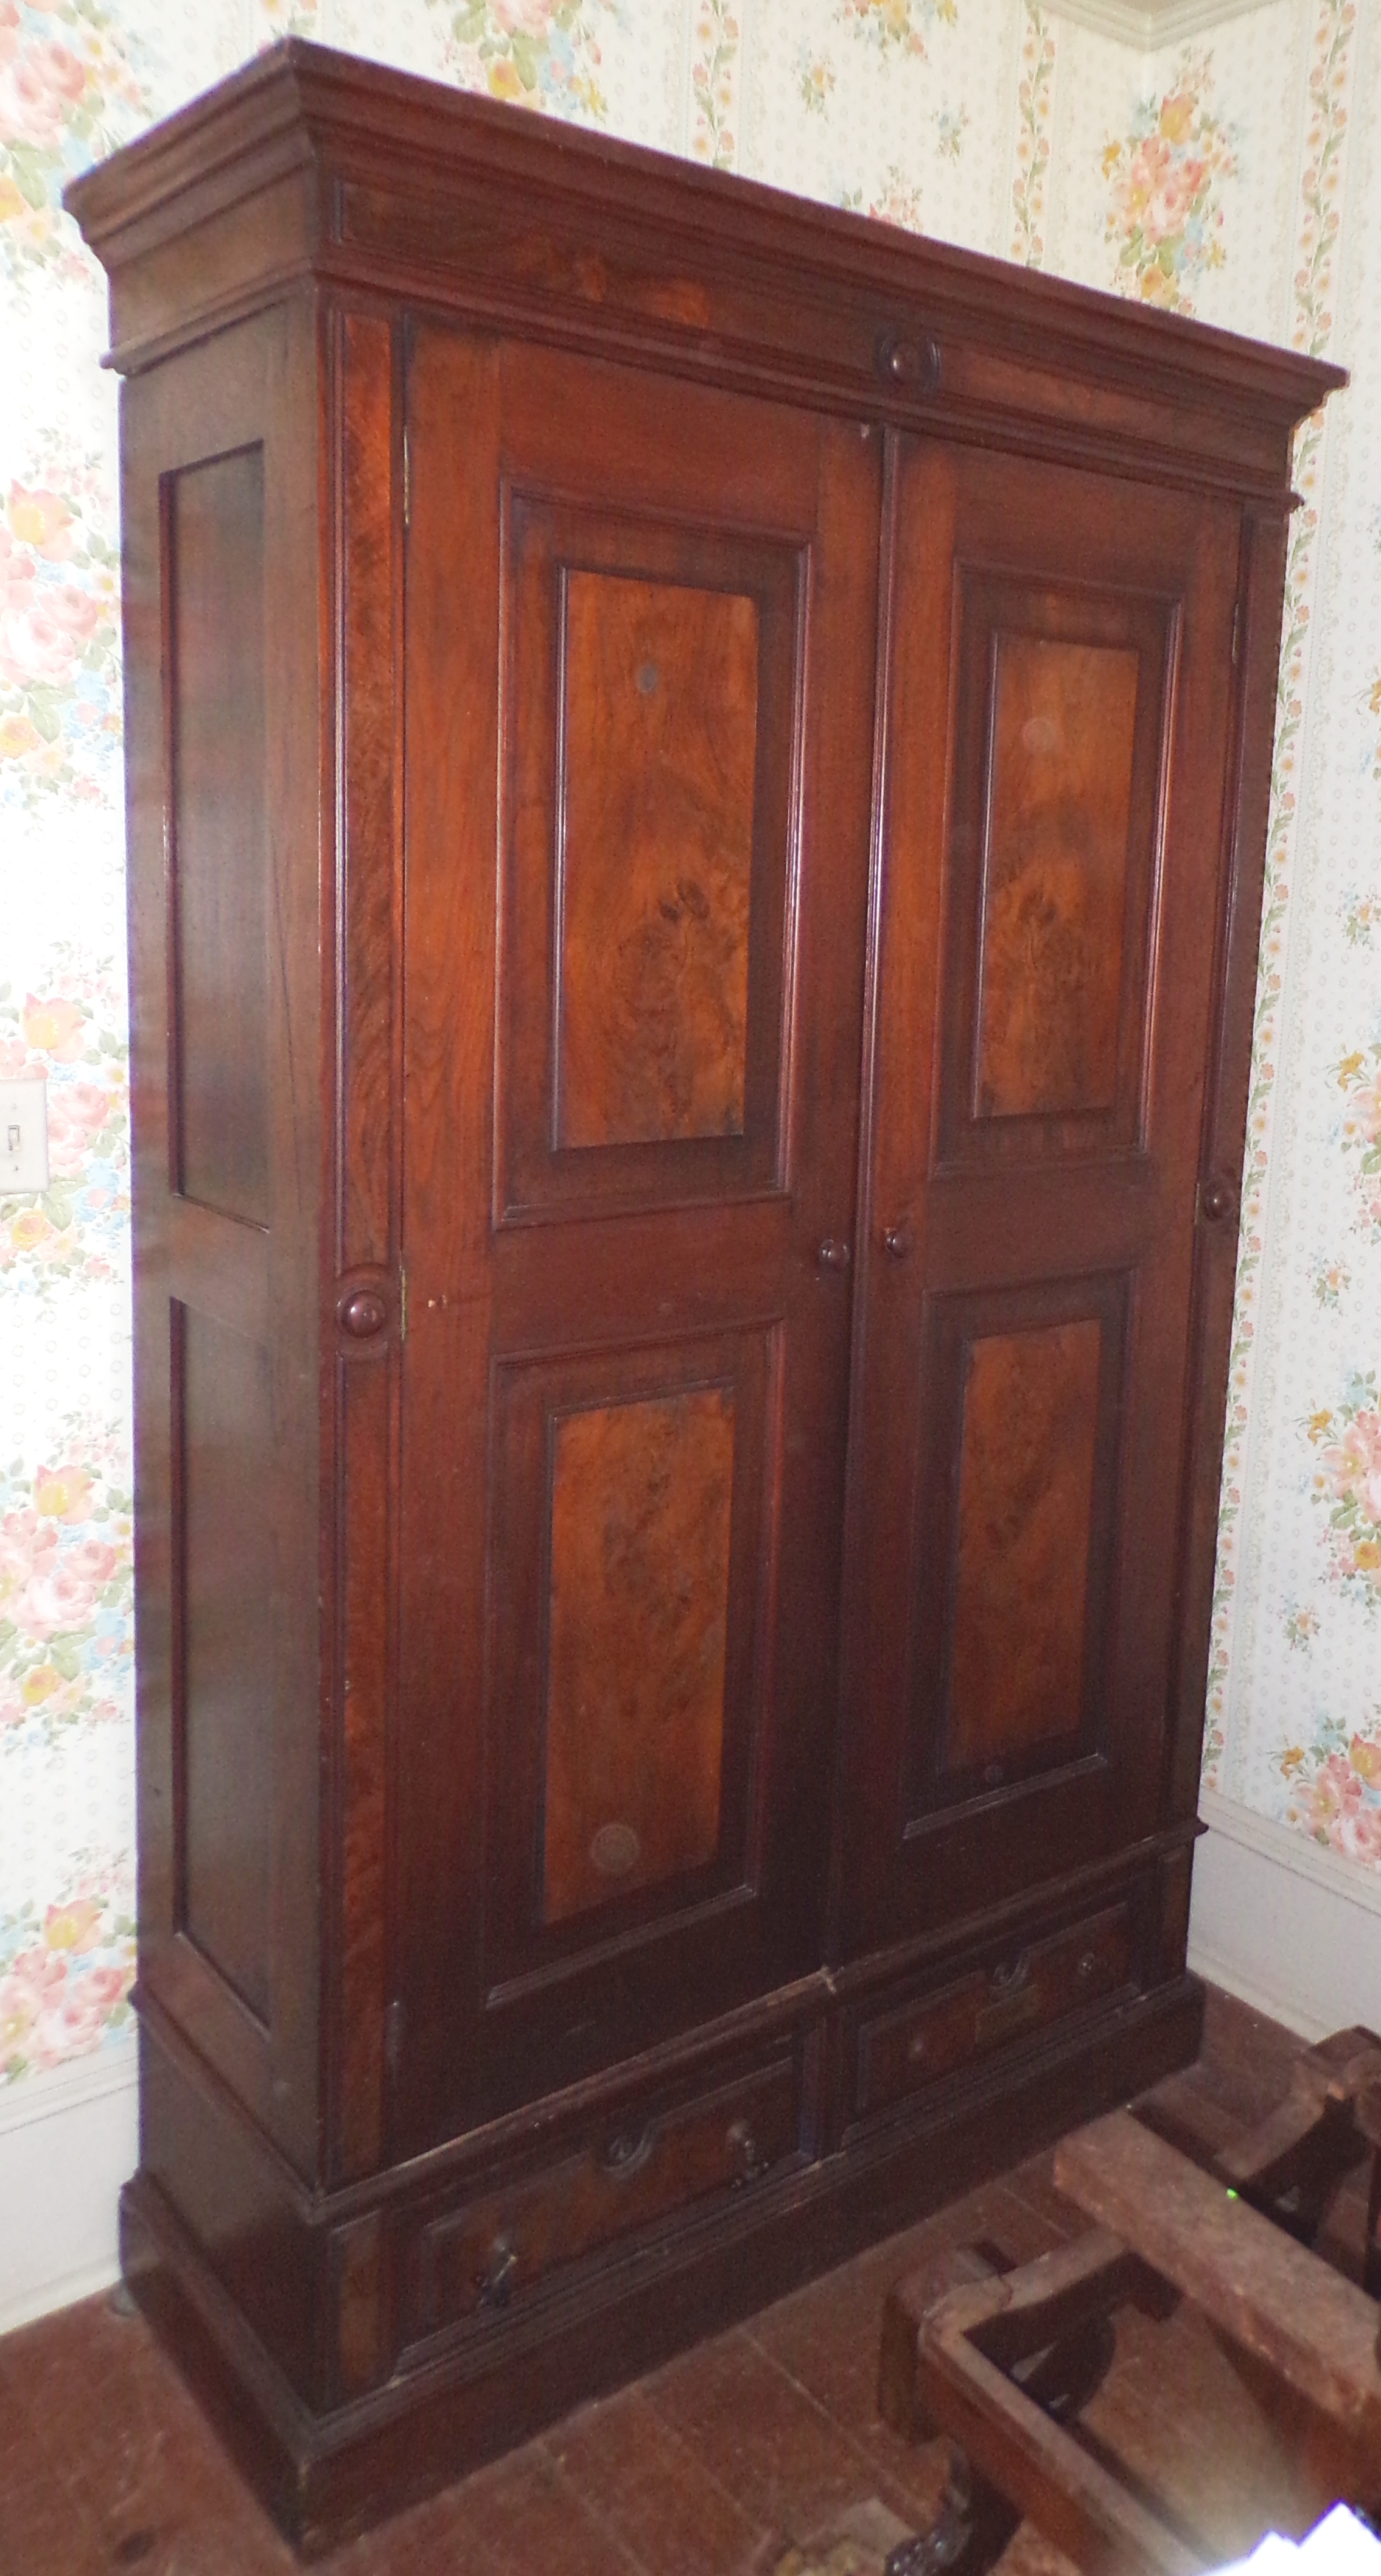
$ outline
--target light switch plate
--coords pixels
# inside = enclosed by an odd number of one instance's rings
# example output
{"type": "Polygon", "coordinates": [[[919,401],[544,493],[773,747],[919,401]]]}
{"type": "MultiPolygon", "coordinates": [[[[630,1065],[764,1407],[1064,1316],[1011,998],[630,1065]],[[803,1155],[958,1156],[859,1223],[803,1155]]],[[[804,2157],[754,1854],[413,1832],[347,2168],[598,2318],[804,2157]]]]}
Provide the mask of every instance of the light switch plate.
{"type": "Polygon", "coordinates": [[[45,1192],[49,1184],[46,1100],[46,1079],[40,1076],[0,1082],[0,1195],[45,1192]]]}

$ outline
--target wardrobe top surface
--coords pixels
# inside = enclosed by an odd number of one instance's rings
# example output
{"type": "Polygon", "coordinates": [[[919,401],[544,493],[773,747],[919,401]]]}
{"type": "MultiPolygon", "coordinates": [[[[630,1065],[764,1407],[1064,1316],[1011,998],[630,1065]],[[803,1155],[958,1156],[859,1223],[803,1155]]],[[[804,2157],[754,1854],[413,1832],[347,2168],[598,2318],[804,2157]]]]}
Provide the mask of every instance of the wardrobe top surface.
{"type": "Polygon", "coordinates": [[[113,363],[129,373],[306,280],[390,294],[601,349],[624,353],[836,408],[938,424],[962,436],[967,415],[1022,414],[1089,426],[1100,393],[1139,405],[1141,445],[1179,450],[1182,481],[1191,451],[1214,451],[1213,482],[1279,492],[1288,480],[1288,431],[1347,377],[1340,368],[744,179],[290,37],[72,183],[65,201],[111,276],[113,363]],[[1218,435],[1184,434],[1186,414],[1219,414],[1218,435]]]}

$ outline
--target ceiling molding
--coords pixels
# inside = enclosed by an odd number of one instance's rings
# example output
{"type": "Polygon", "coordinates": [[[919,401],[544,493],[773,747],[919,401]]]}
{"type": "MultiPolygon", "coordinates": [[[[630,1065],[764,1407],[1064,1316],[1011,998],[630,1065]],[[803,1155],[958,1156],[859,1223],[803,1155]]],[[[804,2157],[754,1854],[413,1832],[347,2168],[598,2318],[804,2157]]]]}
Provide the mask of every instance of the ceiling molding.
{"type": "Polygon", "coordinates": [[[1268,5],[1268,0],[1140,0],[1076,0],[1047,0],[1050,14],[1082,25],[1145,56],[1204,33],[1255,8],[1268,5]]]}

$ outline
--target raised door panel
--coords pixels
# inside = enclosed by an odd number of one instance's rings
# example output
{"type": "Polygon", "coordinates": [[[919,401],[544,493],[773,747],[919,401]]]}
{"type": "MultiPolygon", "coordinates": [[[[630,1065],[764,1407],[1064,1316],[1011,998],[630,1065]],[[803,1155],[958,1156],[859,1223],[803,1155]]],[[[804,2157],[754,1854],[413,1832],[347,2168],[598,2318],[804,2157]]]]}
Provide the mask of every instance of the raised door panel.
{"type": "Polygon", "coordinates": [[[319,2111],[315,1976],[318,1937],[320,1620],[317,1198],[322,1112],[316,1078],[321,1020],[317,626],[316,321],[285,307],[217,334],[123,389],[124,602],[128,641],[140,1749],[140,1991],[149,2031],[178,2033],[304,2174],[318,2172],[319,2111]]]}
{"type": "Polygon", "coordinates": [[[934,1928],[1103,1858],[1161,1822],[1185,1485],[1200,1138],[1213,1034],[1237,568],[1237,521],[1230,507],[900,441],[890,470],[886,697],[869,1118],[851,1465],[842,1939],[852,1949],[934,1928]]]}
{"type": "Polygon", "coordinates": [[[409,1324],[404,1360],[399,1792],[399,2146],[419,2146],[748,2003],[817,1963],[824,1937],[849,1341],[849,1269],[862,1003],[879,467],[873,441],[784,411],[557,357],[420,331],[410,359],[404,1228],[409,1324]]]}

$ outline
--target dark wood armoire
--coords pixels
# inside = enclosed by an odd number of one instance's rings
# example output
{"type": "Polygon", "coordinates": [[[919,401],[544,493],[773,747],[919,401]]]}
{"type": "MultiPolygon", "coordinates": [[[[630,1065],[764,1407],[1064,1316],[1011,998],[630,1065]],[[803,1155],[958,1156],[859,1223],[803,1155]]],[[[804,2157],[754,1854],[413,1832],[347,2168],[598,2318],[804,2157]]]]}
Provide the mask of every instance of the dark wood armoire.
{"type": "Polygon", "coordinates": [[[142,2148],[123,2206],[126,2268],[292,2534],[309,2549],[477,2460],[1187,2058],[1200,2028],[1186,1933],[1293,433],[1338,371],[290,41],[74,185],[69,202],[108,272],[122,409],[136,1168],[142,2148]]]}

